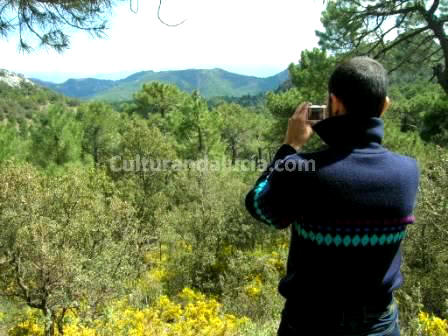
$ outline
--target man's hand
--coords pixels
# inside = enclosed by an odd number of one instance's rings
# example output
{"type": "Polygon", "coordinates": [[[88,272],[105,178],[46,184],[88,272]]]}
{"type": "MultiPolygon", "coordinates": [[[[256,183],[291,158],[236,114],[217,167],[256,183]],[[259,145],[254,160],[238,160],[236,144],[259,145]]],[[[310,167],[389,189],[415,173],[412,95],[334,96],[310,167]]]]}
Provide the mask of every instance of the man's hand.
{"type": "Polygon", "coordinates": [[[311,104],[305,102],[298,106],[293,115],[289,118],[288,123],[288,127],[286,135],[283,143],[291,146],[297,151],[305,144],[313,133],[312,124],[307,118],[307,112],[308,108],[311,104]]]}

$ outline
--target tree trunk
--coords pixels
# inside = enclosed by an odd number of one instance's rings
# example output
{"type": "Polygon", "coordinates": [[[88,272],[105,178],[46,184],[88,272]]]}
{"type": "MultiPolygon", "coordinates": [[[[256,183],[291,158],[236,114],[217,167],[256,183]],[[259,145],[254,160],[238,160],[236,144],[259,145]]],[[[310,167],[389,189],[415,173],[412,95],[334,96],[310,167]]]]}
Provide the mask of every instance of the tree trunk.
{"type": "Polygon", "coordinates": [[[262,164],[262,148],[260,147],[258,147],[258,159],[257,166],[262,164]]]}
{"type": "Polygon", "coordinates": [[[94,162],[96,168],[98,166],[99,158],[98,141],[98,137],[99,129],[97,126],[94,131],[93,140],[93,150],[94,162]]]}
{"type": "Polygon", "coordinates": [[[231,160],[232,165],[235,165],[236,161],[237,153],[236,145],[234,141],[233,140],[231,145],[232,155],[232,162],[231,160]]]}
{"type": "Polygon", "coordinates": [[[435,75],[439,83],[447,95],[448,93],[448,41],[448,37],[445,32],[444,26],[444,22],[438,19],[430,12],[424,12],[423,15],[424,15],[429,27],[432,31],[437,39],[439,40],[441,48],[443,53],[444,59],[444,65],[440,64],[436,65],[433,69],[435,75]]]}
{"type": "Polygon", "coordinates": [[[444,69],[442,64],[438,64],[437,66],[433,67],[434,75],[437,79],[438,82],[441,86],[447,95],[448,93],[448,72],[446,66],[445,69],[444,69]]]}
{"type": "Polygon", "coordinates": [[[162,261],[162,245],[161,238],[159,235],[159,259],[161,263],[162,261]]]}
{"type": "Polygon", "coordinates": [[[59,334],[59,335],[63,336],[64,335],[63,320],[67,311],[67,308],[63,308],[63,309],[60,316],[58,317],[57,322],[57,326],[59,334]]]}
{"type": "Polygon", "coordinates": [[[204,150],[203,138],[202,131],[200,127],[198,127],[198,149],[199,153],[201,153],[202,154],[204,150]]]}
{"type": "Polygon", "coordinates": [[[54,324],[55,326],[54,316],[53,312],[48,308],[45,308],[44,312],[45,318],[45,324],[44,335],[47,336],[53,336],[55,335],[55,331],[54,324]]]}

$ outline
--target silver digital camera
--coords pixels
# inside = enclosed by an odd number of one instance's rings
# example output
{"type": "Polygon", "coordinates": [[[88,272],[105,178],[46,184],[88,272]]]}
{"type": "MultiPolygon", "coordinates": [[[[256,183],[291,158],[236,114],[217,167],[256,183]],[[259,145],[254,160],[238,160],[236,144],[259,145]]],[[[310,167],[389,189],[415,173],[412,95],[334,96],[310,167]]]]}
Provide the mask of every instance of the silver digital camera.
{"type": "Polygon", "coordinates": [[[327,115],[327,106],[325,105],[312,105],[308,107],[307,119],[310,121],[319,121],[325,119],[327,115]]]}

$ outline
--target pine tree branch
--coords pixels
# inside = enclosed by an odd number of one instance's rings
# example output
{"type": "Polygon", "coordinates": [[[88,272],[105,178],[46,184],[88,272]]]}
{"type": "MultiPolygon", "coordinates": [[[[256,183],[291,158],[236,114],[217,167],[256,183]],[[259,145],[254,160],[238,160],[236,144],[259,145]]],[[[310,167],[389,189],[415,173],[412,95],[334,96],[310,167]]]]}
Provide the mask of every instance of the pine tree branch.
{"type": "Polygon", "coordinates": [[[434,0],[434,1],[430,9],[429,10],[428,14],[432,16],[436,11],[439,5],[440,1],[441,0],[434,0]]]}
{"type": "Polygon", "coordinates": [[[187,19],[185,19],[179,23],[175,24],[169,24],[163,21],[160,14],[162,4],[162,0],[159,0],[159,4],[157,12],[157,15],[160,22],[167,26],[172,27],[176,27],[183,24],[186,20],[187,19]]]}
{"type": "Polygon", "coordinates": [[[375,55],[374,58],[378,58],[382,55],[383,55],[388,51],[405,41],[408,40],[413,37],[429,29],[429,28],[430,27],[426,26],[419,29],[414,30],[413,32],[408,34],[404,34],[404,36],[400,37],[386,47],[384,48],[375,55]]]}

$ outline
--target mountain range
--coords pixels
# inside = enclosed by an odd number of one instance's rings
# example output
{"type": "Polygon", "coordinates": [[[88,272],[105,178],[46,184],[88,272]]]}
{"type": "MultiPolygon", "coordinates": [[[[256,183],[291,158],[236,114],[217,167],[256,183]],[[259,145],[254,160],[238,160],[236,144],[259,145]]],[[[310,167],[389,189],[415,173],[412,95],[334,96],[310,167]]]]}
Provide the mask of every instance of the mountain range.
{"type": "Polygon", "coordinates": [[[135,73],[123,79],[117,80],[106,80],[93,78],[75,79],[70,79],[60,84],[44,81],[37,79],[32,79],[33,82],[61,93],[67,96],[88,100],[89,99],[94,99],[112,102],[130,100],[133,94],[139,90],[145,82],[157,81],[174,84],[182,90],[190,93],[194,90],[199,90],[200,94],[207,98],[219,96],[228,96],[239,97],[247,95],[254,95],[271,90],[275,90],[286,81],[288,80],[288,69],[270,77],[262,78],[237,74],[217,68],[214,69],[194,69],[156,72],[152,71],[144,71],[135,73]]]}

